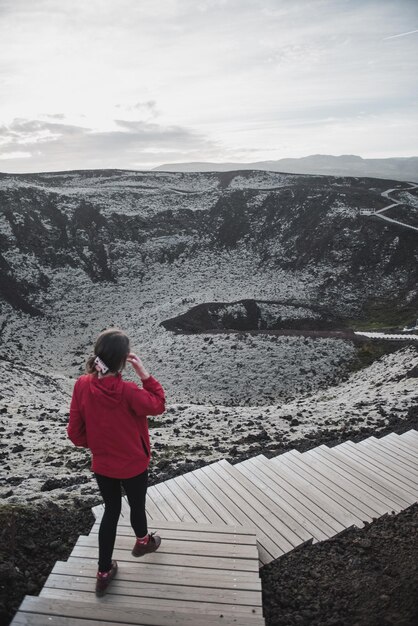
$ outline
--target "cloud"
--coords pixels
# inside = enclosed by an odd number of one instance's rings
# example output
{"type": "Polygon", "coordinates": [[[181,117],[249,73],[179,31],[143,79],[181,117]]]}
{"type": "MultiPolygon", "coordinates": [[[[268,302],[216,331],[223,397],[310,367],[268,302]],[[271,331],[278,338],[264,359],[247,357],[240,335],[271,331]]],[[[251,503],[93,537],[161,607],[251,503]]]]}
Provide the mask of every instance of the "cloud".
{"type": "MultiPolygon", "coordinates": [[[[401,149],[414,152],[411,129],[417,120],[412,108],[416,105],[417,37],[411,36],[418,19],[417,1],[379,2],[375,0],[265,0],[259,3],[249,0],[127,0],[112,1],[86,0],[0,0],[0,123],[11,122],[0,136],[0,147],[16,152],[32,152],[21,167],[53,168],[55,160],[62,167],[83,167],[95,162],[122,168],[152,157],[168,153],[187,158],[229,160],[263,146],[268,158],[276,145],[276,158],[301,155],[299,146],[309,145],[314,153],[321,149],[315,129],[328,128],[329,119],[340,122],[355,145],[350,150],[365,155],[368,150],[385,151],[382,142],[386,142],[387,157],[401,149]],[[388,136],[383,125],[374,132],[367,132],[367,117],[384,116],[385,124],[404,118],[403,136],[388,136]],[[361,133],[356,133],[359,114],[364,120],[361,133]]],[[[336,134],[332,152],[340,153],[348,149],[336,134]]],[[[9,167],[20,165],[17,157],[9,167]]]]}
{"type": "Polygon", "coordinates": [[[126,112],[134,112],[135,114],[139,114],[143,117],[149,117],[154,118],[158,116],[159,114],[156,101],[154,100],[147,100],[149,101],[137,102],[131,105],[129,104],[116,104],[114,108],[122,110],[126,112]]]}
{"type": "Polygon", "coordinates": [[[106,131],[69,124],[39,120],[30,120],[17,118],[10,124],[0,126],[0,157],[3,162],[1,167],[8,166],[14,171],[28,171],[28,158],[31,158],[30,169],[36,171],[90,168],[94,167],[113,168],[134,168],[141,164],[149,163],[151,167],[158,163],[168,155],[176,160],[193,158],[196,154],[206,154],[208,159],[219,155],[220,147],[200,134],[179,126],[165,126],[138,120],[115,120],[114,128],[106,131]],[[19,159],[24,160],[20,169],[19,159]],[[10,158],[11,164],[6,163],[10,158]]]}
{"type": "Polygon", "coordinates": [[[384,40],[391,39],[392,39],[409,35],[416,33],[418,33],[418,29],[416,30],[414,30],[390,36],[384,38],[384,40]]]}
{"type": "Polygon", "coordinates": [[[11,152],[0,153],[0,160],[17,159],[23,159],[28,158],[32,156],[30,152],[15,151],[11,151],[11,152]]]}

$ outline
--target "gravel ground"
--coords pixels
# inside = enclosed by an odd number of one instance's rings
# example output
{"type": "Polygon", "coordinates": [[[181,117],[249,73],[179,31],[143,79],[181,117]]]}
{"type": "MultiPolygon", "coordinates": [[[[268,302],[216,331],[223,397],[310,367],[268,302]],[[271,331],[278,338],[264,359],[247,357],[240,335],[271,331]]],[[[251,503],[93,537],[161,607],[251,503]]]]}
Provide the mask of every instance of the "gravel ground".
{"type": "Polygon", "coordinates": [[[418,622],[418,504],[398,514],[384,516],[360,529],[349,529],[341,535],[324,542],[294,551],[263,567],[261,573],[263,584],[263,604],[267,626],[416,626],[418,622]]]}

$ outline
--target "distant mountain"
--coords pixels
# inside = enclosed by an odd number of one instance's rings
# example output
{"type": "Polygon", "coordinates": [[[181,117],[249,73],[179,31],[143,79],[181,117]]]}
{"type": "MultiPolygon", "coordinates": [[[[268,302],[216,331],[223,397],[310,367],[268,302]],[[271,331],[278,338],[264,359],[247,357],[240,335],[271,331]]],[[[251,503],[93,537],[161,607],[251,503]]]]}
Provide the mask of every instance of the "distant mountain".
{"type": "Polygon", "coordinates": [[[221,163],[199,162],[164,164],[153,169],[160,171],[185,172],[231,171],[240,170],[263,170],[287,173],[345,176],[386,178],[391,179],[418,182],[418,157],[391,158],[381,159],[367,159],[354,155],[343,155],[339,156],[327,155],[312,155],[307,157],[297,158],[287,158],[274,161],[263,161],[251,163],[221,163]]]}

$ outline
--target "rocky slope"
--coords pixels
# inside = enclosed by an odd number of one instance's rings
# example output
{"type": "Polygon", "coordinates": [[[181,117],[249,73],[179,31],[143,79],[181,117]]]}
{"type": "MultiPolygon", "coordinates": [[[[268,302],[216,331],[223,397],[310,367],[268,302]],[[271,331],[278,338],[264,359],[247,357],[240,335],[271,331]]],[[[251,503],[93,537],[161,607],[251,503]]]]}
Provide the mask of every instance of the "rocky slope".
{"type": "MultiPolygon", "coordinates": [[[[403,189],[405,184],[386,180],[294,175],[250,171],[215,173],[149,173],[114,171],[87,171],[58,174],[2,175],[0,179],[0,265],[3,277],[1,285],[3,299],[15,308],[32,315],[47,311],[51,283],[61,280],[63,272],[74,284],[80,277],[90,282],[117,283],[147,274],[158,264],[180,263],[192,271],[205,264],[209,273],[219,257],[231,259],[239,272],[262,272],[264,292],[282,296],[281,273],[292,274],[299,303],[322,303],[345,315],[359,315],[363,307],[390,302],[399,307],[415,307],[417,302],[417,266],[416,233],[359,216],[359,209],[382,208],[388,203],[380,194],[389,187],[403,189]],[[272,285],[268,279],[271,272],[277,277],[272,285]]],[[[238,299],[252,295],[250,290],[238,293],[238,299]]]]}
{"type": "MultiPolygon", "coordinates": [[[[335,385],[324,385],[324,389],[310,394],[312,368],[321,366],[312,354],[301,361],[302,353],[293,345],[294,356],[305,369],[306,387],[295,392],[296,398],[290,402],[261,404],[250,406],[243,402],[238,406],[170,402],[164,416],[149,419],[153,451],[151,469],[153,481],[182,472],[187,464],[192,467],[225,458],[232,462],[258,454],[276,454],[293,447],[305,449],[322,442],[333,442],[360,434],[384,432],[402,425],[414,427],[418,409],[418,348],[406,347],[376,361],[369,367],[352,374],[346,380],[335,385]]],[[[89,453],[83,449],[75,448],[67,438],[65,430],[72,383],[63,376],[50,375],[17,363],[0,361],[0,371],[4,384],[0,401],[1,463],[4,471],[0,481],[0,497],[11,503],[51,500],[72,500],[80,496],[92,502],[97,495],[97,489],[89,470],[89,453]]],[[[240,343],[244,344],[249,339],[244,336],[240,343]]]]}

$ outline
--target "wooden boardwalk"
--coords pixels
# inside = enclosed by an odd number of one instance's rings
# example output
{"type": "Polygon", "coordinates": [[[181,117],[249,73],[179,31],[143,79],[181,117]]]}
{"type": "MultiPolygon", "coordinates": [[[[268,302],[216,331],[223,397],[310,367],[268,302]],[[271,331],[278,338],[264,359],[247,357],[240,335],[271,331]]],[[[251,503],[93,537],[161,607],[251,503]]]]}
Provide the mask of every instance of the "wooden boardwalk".
{"type": "Polygon", "coordinates": [[[119,571],[106,596],[97,599],[94,593],[95,575],[97,568],[97,534],[103,507],[95,507],[96,522],[88,536],[81,536],[67,562],[57,562],[39,597],[26,597],[13,621],[12,626],[53,624],[59,626],[139,625],[166,626],[178,625],[191,626],[217,625],[256,626],[264,624],[259,567],[304,544],[326,540],[352,526],[362,527],[364,523],[390,512],[398,512],[418,501],[418,431],[411,430],[401,435],[391,434],[379,439],[371,437],[357,444],[347,442],[332,448],[323,445],[304,453],[293,450],[272,459],[260,455],[235,465],[223,460],[148,488],[147,508],[150,530],[158,530],[163,540],[159,551],[136,560],[131,555],[133,537],[129,522],[129,508],[124,501],[114,554],[119,563],[119,571]]]}

